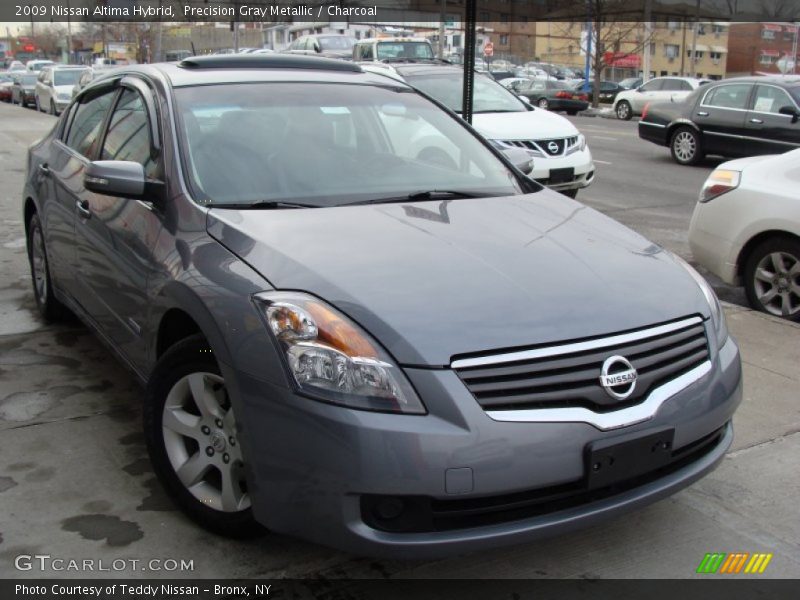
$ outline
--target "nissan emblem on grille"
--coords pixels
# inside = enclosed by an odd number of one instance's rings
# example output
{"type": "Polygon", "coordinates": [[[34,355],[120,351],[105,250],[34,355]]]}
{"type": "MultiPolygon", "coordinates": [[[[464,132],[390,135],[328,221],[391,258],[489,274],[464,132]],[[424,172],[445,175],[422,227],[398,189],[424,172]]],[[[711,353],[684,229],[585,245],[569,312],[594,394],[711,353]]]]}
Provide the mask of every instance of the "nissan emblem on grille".
{"type": "Polygon", "coordinates": [[[626,358],[616,355],[605,360],[602,366],[600,378],[600,383],[608,394],[612,397],[619,400],[625,400],[632,394],[635,388],[638,375],[636,370],[626,358]]]}
{"type": "Polygon", "coordinates": [[[551,154],[555,154],[559,152],[559,146],[557,142],[553,141],[552,141],[548,144],[547,148],[551,154]]]}

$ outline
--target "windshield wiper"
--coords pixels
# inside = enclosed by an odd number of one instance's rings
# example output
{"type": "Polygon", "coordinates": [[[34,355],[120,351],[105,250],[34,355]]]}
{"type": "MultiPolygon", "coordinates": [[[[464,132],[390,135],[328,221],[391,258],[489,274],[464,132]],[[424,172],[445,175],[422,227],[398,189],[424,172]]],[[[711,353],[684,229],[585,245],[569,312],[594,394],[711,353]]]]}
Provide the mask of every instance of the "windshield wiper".
{"type": "Polygon", "coordinates": [[[390,197],[382,198],[375,198],[347,203],[346,206],[356,205],[398,203],[413,201],[419,201],[439,199],[462,199],[492,197],[494,194],[472,192],[463,190],[426,190],[411,193],[405,196],[390,197]]]}
{"type": "Polygon", "coordinates": [[[264,200],[251,203],[212,203],[205,205],[210,208],[220,208],[246,210],[249,209],[271,209],[294,208],[319,208],[319,205],[269,200],[264,200]]]}

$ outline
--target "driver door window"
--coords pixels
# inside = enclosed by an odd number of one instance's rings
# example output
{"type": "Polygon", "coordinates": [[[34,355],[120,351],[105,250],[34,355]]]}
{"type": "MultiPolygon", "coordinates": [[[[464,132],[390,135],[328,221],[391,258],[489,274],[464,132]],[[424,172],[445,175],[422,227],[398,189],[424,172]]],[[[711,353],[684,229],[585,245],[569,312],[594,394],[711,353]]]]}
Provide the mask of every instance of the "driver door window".
{"type": "Polygon", "coordinates": [[[143,165],[146,175],[150,178],[156,177],[156,164],[150,153],[151,145],[149,121],[143,101],[139,93],[132,90],[126,89],[121,95],[112,115],[101,153],[101,160],[108,160],[133,161],[143,165]]]}

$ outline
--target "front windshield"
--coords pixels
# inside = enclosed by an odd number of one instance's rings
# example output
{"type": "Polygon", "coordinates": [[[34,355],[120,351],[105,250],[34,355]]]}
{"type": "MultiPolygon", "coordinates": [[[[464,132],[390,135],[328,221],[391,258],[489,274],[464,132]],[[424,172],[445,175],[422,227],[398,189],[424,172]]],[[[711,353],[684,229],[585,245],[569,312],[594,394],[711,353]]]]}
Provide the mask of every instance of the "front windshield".
{"type": "Polygon", "coordinates": [[[355,42],[354,38],[343,36],[333,36],[329,37],[322,37],[318,39],[322,50],[328,51],[329,50],[352,50],[355,42]]]}
{"type": "Polygon", "coordinates": [[[75,85],[78,81],[83,72],[82,70],[74,69],[60,71],[60,70],[55,71],[54,76],[54,86],[69,85],[75,85]]]}
{"type": "MultiPolygon", "coordinates": [[[[463,92],[463,73],[449,70],[442,72],[405,76],[408,82],[456,112],[462,112],[463,92]]],[[[474,80],[473,113],[512,112],[526,112],[527,108],[516,96],[491,78],[476,73],[474,80]]]]}
{"type": "Polygon", "coordinates": [[[175,89],[187,174],[198,201],[220,206],[273,201],[328,206],[408,196],[421,191],[459,191],[469,195],[504,196],[521,193],[519,181],[463,124],[408,88],[396,89],[357,85],[309,83],[259,83],[189,87],[175,89]]]}
{"type": "Polygon", "coordinates": [[[432,60],[434,57],[431,46],[426,42],[379,42],[377,45],[377,56],[378,60],[404,59],[419,60],[432,60]]]}
{"type": "Polygon", "coordinates": [[[38,79],[38,75],[34,74],[30,75],[24,75],[21,77],[21,81],[22,85],[29,85],[27,86],[35,85],[38,79]]]}

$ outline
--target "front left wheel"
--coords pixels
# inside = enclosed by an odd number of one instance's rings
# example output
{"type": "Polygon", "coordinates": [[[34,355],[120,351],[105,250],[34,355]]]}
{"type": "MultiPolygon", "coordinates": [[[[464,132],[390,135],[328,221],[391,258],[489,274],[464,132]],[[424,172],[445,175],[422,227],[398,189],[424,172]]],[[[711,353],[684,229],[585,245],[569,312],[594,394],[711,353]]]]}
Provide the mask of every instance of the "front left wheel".
{"type": "Polygon", "coordinates": [[[144,413],[144,430],[148,451],[157,476],[175,503],[191,518],[206,529],[225,536],[237,538],[252,537],[264,531],[254,520],[234,411],[219,367],[204,338],[196,334],[172,346],[159,360],[149,380],[144,413]]]}

